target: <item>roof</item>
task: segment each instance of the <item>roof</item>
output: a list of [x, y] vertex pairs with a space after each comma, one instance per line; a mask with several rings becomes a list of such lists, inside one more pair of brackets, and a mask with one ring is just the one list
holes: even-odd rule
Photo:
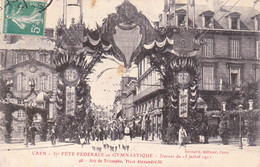
[[49, 64], [46, 64], [37, 60], [33, 58], [28, 60], [27, 60], [17, 64], [15, 64], [1, 70], [0, 69], [0, 73], [4, 71], [13, 69], [17, 67], [24, 66], [28, 64], [30, 64], [34, 63], [41, 66], [44, 66], [53, 70], [55, 70], [55, 68]]
[[[55, 42], [50, 39], [46, 38], [48, 37], [29, 36], [16, 36], [0, 34], [0, 49], [17, 50], [22, 50], [20, 49], [27, 50], [54, 50], [55, 46]], [[12, 36], [10, 37], [9, 38], [14, 38], [10, 41], [12, 41], [12, 43], [8, 43], [6, 40], [6, 36], [8, 38], [8, 36]]]
[[[256, 10], [254, 7], [250, 7], [234, 6], [236, 7], [229, 6], [225, 6], [219, 10], [219, 8], [213, 9], [206, 5], [196, 5], [195, 10], [195, 25], [199, 28], [203, 28], [202, 25], [202, 20], [201, 15], [207, 11], [211, 11], [215, 13], [214, 19], [215, 21], [215, 26], [214, 24], [215, 29], [228, 29], [228, 19], [225, 17], [231, 14], [237, 13], [241, 14], [240, 17], [240, 29], [243, 30], [254, 30], [254, 23], [252, 19], [252, 17], [256, 16], [256, 15], [260, 14], [260, 11]], [[186, 5], [180, 5], [176, 10], [182, 9], [186, 10], [187, 9]], [[189, 19], [192, 20], [193, 20], [193, 14], [192, 9], [193, 11], [192, 7], [190, 10]], [[231, 10], [229, 11], [230, 8], [232, 8]]]

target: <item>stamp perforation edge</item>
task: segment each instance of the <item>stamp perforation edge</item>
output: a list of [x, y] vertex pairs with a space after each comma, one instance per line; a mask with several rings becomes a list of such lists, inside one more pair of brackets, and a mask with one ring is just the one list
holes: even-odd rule
[[[26, 34], [22, 34], [6, 33], [2, 32], [4, 31], [3, 26], [4, 19], [5, 7], [4, 9], [5, 1], [7, 0], [0, 0], [0, 35], [4, 35], [17, 36], [30, 36], [31, 38], [35, 37], [36, 38], [41, 38], [45, 37], [45, 32], [47, 16], [47, 8], [45, 11], [44, 21], [43, 28], [43, 35]], [[45, 7], [47, 6], [50, 0], [25, 0], [25, 2], [45, 2]], [[22, 2], [22, 0], [17, 0], [20, 1]]]

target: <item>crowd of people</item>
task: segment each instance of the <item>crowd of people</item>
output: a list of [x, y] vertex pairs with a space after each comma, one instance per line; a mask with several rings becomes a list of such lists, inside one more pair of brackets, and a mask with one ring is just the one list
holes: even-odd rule
[[[90, 129], [85, 129], [82, 127], [78, 130], [77, 131], [79, 141], [82, 148], [85, 144], [89, 144], [92, 146], [92, 150], [101, 152], [102, 149], [110, 150], [114, 152], [116, 152], [120, 149], [126, 150], [128, 151], [130, 146], [130, 142], [134, 136], [134, 127], [130, 127], [128, 123], [118, 121], [114, 121], [108, 125], [102, 125], [98, 124], [94, 126]], [[24, 131], [25, 139], [25, 145], [27, 145], [28, 147], [28, 142], [31, 142], [31, 145], [35, 145], [35, 138], [36, 132], [38, 131], [33, 122], [30, 126], [25, 127]], [[51, 142], [51, 143], [54, 147], [56, 145], [57, 135], [57, 128], [56, 124], [55, 124], [50, 127], [49, 132], [49, 138]], [[181, 126], [178, 134], [180, 147], [187, 143], [187, 133], [185, 129]], [[142, 134], [142, 139], [143, 141], [145, 137], [145, 135]], [[148, 134], [146, 137], [147, 138]]]
[[80, 142], [82, 147], [86, 144], [91, 144], [92, 148], [92, 150], [101, 152], [100, 151], [103, 149], [112, 150], [110, 151], [116, 152], [120, 149], [127, 150], [128, 152], [130, 144], [130, 139], [131, 141], [133, 136], [132, 133], [132, 129], [130, 128], [128, 123], [118, 122], [115, 121], [108, 126], [103, 126], [99, 125], [93, 126], [91, 130], [84, 130], [83, 127], [81, 131], [79, 134]]
[[[29, 143], [31, 143], [31, 145], [35, 145], [35, 138], [38, 131], [33, 122], [29, 127], [29, 125], [24, 128], [24, 145], [27, 146], [28, 146]], [[49, 131], [49, 136], [51, 137], [49, 137], [51, 141], [51, 143], [54, 147], [56, 145], [57, 133], [56, 126], [55, 125], [51, 126], [51, 127]]]

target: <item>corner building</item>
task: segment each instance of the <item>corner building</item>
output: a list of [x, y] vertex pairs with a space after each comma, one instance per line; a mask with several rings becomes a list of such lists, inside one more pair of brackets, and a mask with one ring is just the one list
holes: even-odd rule
[[[189, 27], [193, 27], [198, 30], [204, 45], [197, 52], [200, 64], [200, 75], [198, 87], [199, 96], [206, 102], [206, 111], [220, 111], [222, 102], [227, 102], [227, 109], [232, 109], [228, 105], [232, 92], [240, 90], [241, 86], [249, 82], [259, 81], [260, 49], [260, 11], [253, 7], [226, 6], [218, 0], [211, 0], [206, 4], [189, 4], [188, 8], [189, 12], [187, 12], [187, 4], [170, 1], [165, 0], [163, 13], [159, 17], [159, 22], [156, 22], [157, 28], [169, 26], [178, 26], [186, 25], [187, 19]], [[147, 115], [150, 117], [153, 136], [160, 139], [161, 134], [160, 130], [162, 125], [163, 100], [162, 96], [163, 90], [160, 81], [160, 76], [150, 64], [148, 58], [144, 58], [137, 62], [138, 67], [137, 92], [134, 98], [135, 112], [140, 117]]]

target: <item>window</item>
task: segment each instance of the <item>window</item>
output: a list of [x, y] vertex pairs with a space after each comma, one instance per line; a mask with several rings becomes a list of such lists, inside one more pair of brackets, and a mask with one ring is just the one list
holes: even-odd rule
[[203, 85], [203, 89], [206, 90], [214, 90], [214, 67], [211, 67], [203, 66], [203, 79], [202, 77]]
[[256, 59], [260, 59], [260, 41], [256, 41]]
[[22, 74], [19, 74], [17, 77], [17, 90], [22, 90]]
[[240, 86], [241, 81], [240, 78], [241, 80], [240, 73], [240, 68], [230, 68], [230, 84], [232, 87], [232, 89], [235, 89]]
[[48, 80], [48, 76], [44, 75], [43, 74], [40, 78], [40, 89], [43, 90], [47, 90], [48, 88], [48, 84], [49, 84]]
[[181, 26], [183, 24], [184, 26], [185, 22], [185, 15], [179, 15], [178, 14], [177, 19], [178, 26]]
[[260, 77], [260, 72], [259, 68], [255, 68], [255, 81], [259, 81]]
[[18, 118], [25, 118], [26, 116], [25, 112], [22, 110], [18, 110]]
[[17, 90], [27, 90], [28, 81], [26, 80], [28, 79], [27, 76], [26, 76], [21, 73], [21, 75], [20, 73], [17, 77]]
[[260, 14], [256, 15], [255, 16], [251, 18], [254, 24], [254, 29], [255, 31], [259, 31], [260, 29]]
[[226, 16], [228, 18], [229, 26], [228, 24], [229, 29], [238, 29], [239, 31], [240, 27], [240, 15], [242, 14], [235, 12], [233, 12]]
[[231, 29], [238, 29], [238, 19], [231, 19]]
[[204, 45], [203, 46], [203, 56], [206, 57], [213, 57], [213, 39], [204, 39], [206, 44]]
[[204, 16], [204, 22], [203, 26], [209, 28], [214, 28], [214, 20], [212, 16]]
[[27, 76], [23, 76], [22, 79], [23, 79], [22, 88], [24, 90], [29, 90], [27, 89], [28, 87], [28, 77]]
[[260, 77], [260, 69], [256, 67], [255, 70], [255, 81], [259, 81]]
[[37, 53], [37, 59], [42, 62], [46, 63], [50, 63], [50, 54], [44, 52], [41, 52]]
[[25, 53], [17, 53], [16, 56], [16, 60], [15, 58], [16, 64], [20, 63], [29, 59], [28, 55]]
[[230, 40], [230, 52], [231, 58], [236, 58], [236, 59], [240, 58], [240, 41], [238, 40]]

